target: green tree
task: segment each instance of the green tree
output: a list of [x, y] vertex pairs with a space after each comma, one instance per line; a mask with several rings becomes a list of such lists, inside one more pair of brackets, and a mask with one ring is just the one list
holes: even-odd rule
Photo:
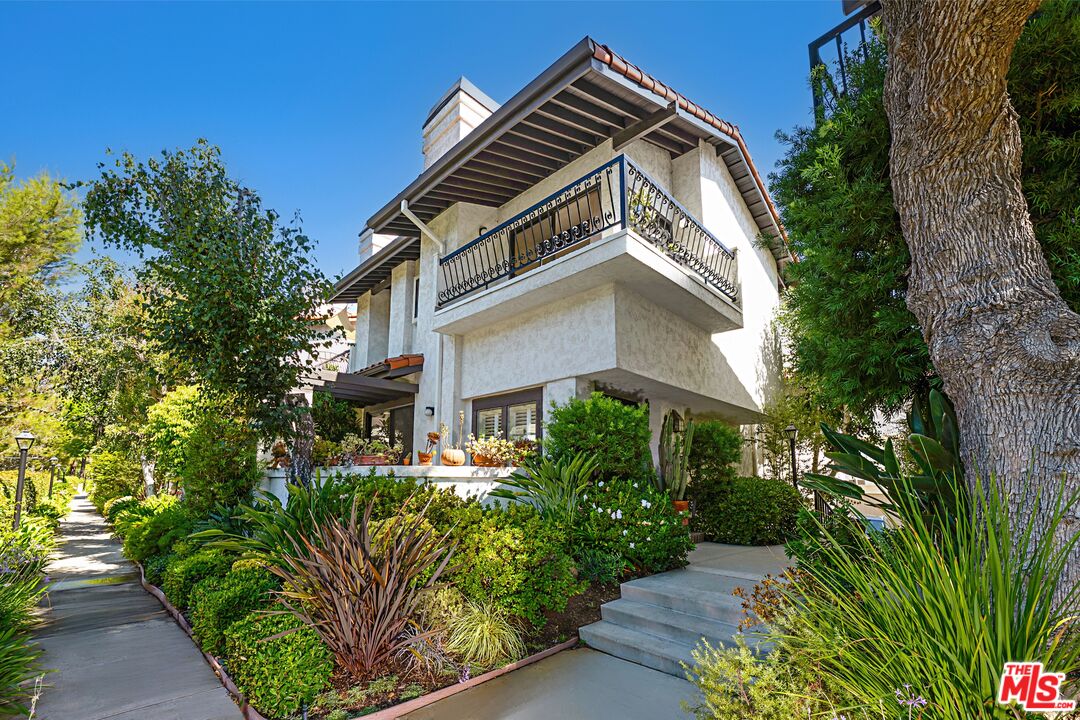
[[174, 482], [178, 480], [183, 469], [188, 441], [200, 420], [201, 404], [198, 387], [188, 385], [177, 387], [148, 409], [145, 429], [147, 453], [154, 463], [155, 482], [160, 486], [165, 482]]
[[[856, 413], [897, 410], [916, 393], [927, 391], [935, 375], [919, 323], [907, 306], [910, 256], [894, 205], [889, 159], [890, 129], [882, 98], [888, 56], [882, 40], [872, 36], [864, 49], [847, 54], [848, 93], [829, 106], [821, 124], [778, 135], [789, 147], [770, 183], [795, 252], [802, 261], [789, 267], [791, 284], [781, 317], [791, 341], [793, 368], [816, 386], [831, 405]], [[1049, 263], [1052, 276], [1072, 309], [1080, 306], [1080, 148], [1075, 118], [1080, 99], [1080, 3], [1050, 2], [1028, 24], [1015, 50], [1008, 79], [1010, 96], [1019, 113], [1023, 148], [1023, 190], [1032, 210], [1036, 236]]]
[[202, 139], [189, 150], [166, 151], [143, 162], [124, 152], [110, 167], [100, 164], [101, 176], [89, 184], [85, 202], [87, 226], [107, 244], [135, 251], [145, 260], [138, 272], [147, 310], [145, 320], [149, 337], [202, 391], [234, 406], [239, 414], [256, 422], [268, 437], [287, 429], [285, 400], [322, 340], [312, 321], [329, 285], [309, 258], [312, 242], [302, 231], [298, 219], [284, 225], [276, 212], [263, 208], [259, 195], [229, 177], [219, 150]]
[[47, 338], [56, 319], [59, 302], [58, 284], [70, 270], [70, 261], [81, 240], [81, 214], [76, 203], [59, 182], [44, 174], [22, 182], [15, 180], [14, 167], [0, 163], [0, 430], [8, 437], [13, 426], [39, 425], [55, 412], [54, 398], [41, 387], [47, 381], [52, 345]]

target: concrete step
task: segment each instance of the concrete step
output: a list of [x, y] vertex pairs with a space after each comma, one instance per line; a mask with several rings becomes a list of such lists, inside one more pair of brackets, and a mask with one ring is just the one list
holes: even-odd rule
[[621, 598], [653, 605], [687, 614], [708, 618], [736, 626], [743, 618], [741, 599], [731, 594], [735, 588], [742, 587], [749, 591], [753, 584], [745, 579], [723, 575], [683, 570], [678, 570], [629, 581], [621, 585]]
[[603, 620], [629, 629], [641, 631], [687, 645], [690, 648], [695, 648], [703, 638], [715, 647], [731, 645], [733, 636], [739, 631], [736, 625], [706, 617], [681, 612], [658, 606], [623, 598], [605, 604], [601, 608]]
[[686, 674], [681, 662], [693, 667], [690, 645], [674, 641], [648, 633], [614, 624], [604, 620], [579, 628], [579, 637], [591, 647], [616, 657], [678, 677], [685, 678]]

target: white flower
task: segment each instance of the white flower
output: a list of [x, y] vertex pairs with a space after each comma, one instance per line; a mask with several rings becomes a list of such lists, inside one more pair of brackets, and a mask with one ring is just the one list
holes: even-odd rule
[[622, 511], [621, 510], [617, 510], [615, 515], [615, 519], [620, 520], [622, 519], [623, 515]]
[[616, 512], [614, 511], [610, 511], [610, 516], [612, 519], [616, 519]]
[[634, 482], [636, 483], [633, 483], [633, 487], [636, 488], [638, 488], [638, 483]]
[[646, 540], [647, 542], [651, 541], [651, 537], [647, 537]]
[[587, 494], [584, 494], [583, 496], [583, 500], [588, 500]]
[[625, 528], [622, 532], [622, 535], [625, 536], [626, 536], [628, 532]]
[[603, 481], [599, 481], [601, 482], [598, 482], [598, 487], [602, 487], [604, 486], [604, 482]]
[[635, 543], [631, 542], [630, 541], [629, 546], [630, 549], [634, 549], [635, 547]]
[[648, 509], [651, 508], [651, 502], [645, 499], [641, 499], [641, 505], [644, 509]]

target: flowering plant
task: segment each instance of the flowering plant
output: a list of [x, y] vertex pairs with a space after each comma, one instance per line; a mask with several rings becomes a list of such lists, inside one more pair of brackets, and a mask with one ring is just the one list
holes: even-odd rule
[[502, 466], [519, 466], [532, 449], [529, 445], [525, 445], [501, 438], [502, 433], [477, 439], [473, 434], [469, 434], [466, 449], [473, 456], [482, 456], [487, 459]]

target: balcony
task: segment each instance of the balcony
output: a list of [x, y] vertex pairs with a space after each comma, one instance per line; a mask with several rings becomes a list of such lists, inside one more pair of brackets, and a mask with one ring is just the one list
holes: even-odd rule
[[448, 332], [464, 332], [517, 311], [607, 283], [623, 284], [654, 302], [713, 332], [742, 326], [736, 253], [728, 248], [629, 158], [622, 154], [440, 260], [435, 328]]

